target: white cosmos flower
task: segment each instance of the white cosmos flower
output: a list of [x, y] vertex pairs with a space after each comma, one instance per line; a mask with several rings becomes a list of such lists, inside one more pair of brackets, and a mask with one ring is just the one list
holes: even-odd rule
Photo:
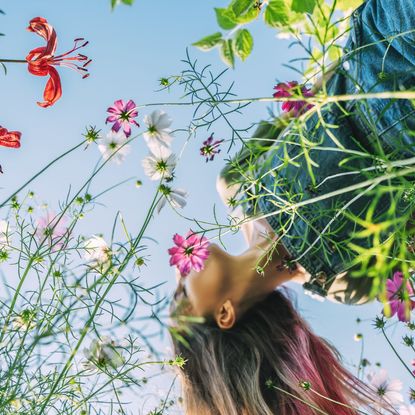
[[100, 339], [96, 339], [92, 341], [89, 347], [84, 349], [83, 352], [87, 360], [85, 366], [92, 369], [94, 366], [97, 367], [109, 366], [115, 369], [116, 368], [124, 364], [125, 360], [122, 354], [122, 350], [123, 348], [116, 344], [109, 336], [104, 336]]
[[103, 265], [109, 262], [111, 257], [111, 252], [105, 240], [101, 237], [94, 235], [84, 243], [84, 250], [85, 248], [84, 256], [85, 260], [92, 266], [96, 266]]
[[9, 226], [8, 222], [4, 220], [0, 220], [0, 249], [4, 249], [8, 247], [10, 245], [9, 238]]
[[399, 415], [415, 415], [415, 406], [404, 405], [406, 406], [401, 406], [399, 411]]
[[144, 116], [143, 120], [147, 127], [147, 131], [143, 132], [143, 137], [147, 144], [150, 149], [153, 153], [157, 151], [157, 147], [164, 147], [169, 148], [172, 140], [170, 125], [172, 124], [172, 119], [164, 112], [159, 110], [155, 110], [149, 115]]
[[161, 146], [153, 149], [156, 151], [150, 151], [150, 153], [147, 157], [142, 160], [142, 165], [144, 169], [145, 174], [152, 180], [158, 180], [162, 178], [168, 179], [172, 177], [174, 169], [176, 165], [176, 156], [171, 153], [170, 149]]
[[403, 386], [402, 381], [398, 379], [390, 380], [387, 372], [385, 369], [381, 369], [377, 372], [369, 373], [367, 377], [370, 383], [369, 385], [377, 394], [381, 399], [386, 401], [392, 405], [401, 404], [403, 403], [403, 397], [400, 392]]
[[108, 160], [111, 156], [111, 160], [117, 164], [121, 164], [124, 160], [127, 154], [129, 154], [131, 148], [129, 144], [124, 144], [129, 140], [126, 136], [123, 131], [115, 132], [111, 130], [105, 137], [100, 137], [98, 141], [98, 148], [101, 153], [104, 160]]
[[174, 189], [168, 186], [161, 184], [159, 190], [163, 195], [159, 201], [157, 205], [157, 213], [160, 213], [161, 209], [165, 206], [167, 202], [175, 209], [179, 208], [183, 208], [187, 204], [186, 200], [187, 192], [182, 189]]

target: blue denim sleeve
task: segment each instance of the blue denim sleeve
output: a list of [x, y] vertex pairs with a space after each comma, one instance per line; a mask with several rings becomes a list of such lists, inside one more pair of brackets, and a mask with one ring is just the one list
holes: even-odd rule
[[[412, 90], [415, 85], [415, 2], [411, 0], [368, 0], [352, 14], [352, 35], [349, 43], [350, 51], [347, 55], [350, 59], [349, 83], [348, 92], [359, 93], [375, 93]], [[367, 135], [371, 145], [376, 149], [382, 149], [388, 153], [395, 154], [395, 158], [400, 158], [411, 155], [415, 148], [412, 134], [407, 135], [407, 131], [415, 130], [415, 112], [411, 100], [377, 99], [353, 102], [353, 109], [357, 115], [356, 120], [357, 127]]]
[[[261, 182], [256, 212], [265, 214], [269, 223], [281, 237], [284, 244], [291, 256], [311, 273], [311, 280], [306, 287], [324, 296], [335, 276], [351, 268], [357, 253], [349, 247], [356, 242], [354, 236], [362, 229], [355, 218], [364, 218], [372, 208], [377, 193], [368, 188], [363, 191], [338, 194], [337, 190], [357, 185], [368, 178], [363, 172], [374, 167], [374, 154], [378, 159], [391, 160], [415, 157], [415, 110], [411, 100], [394, 98], [392, 92], [415, 89], [415, 2], [411, 0], [368, 0], [352, 14], [352, 28], [343, 62], [327, 85], [328, 95], [351, 95], [371, 93], [388, 93], [388, 98], [355, 99], [339, 104], [328, 105], [318, 114], [311, 115], [301, 130], [286, 129], [274, 146], [258, 164], [260, 168], [257, 176]], [[395, 205], [397, 214], [408, 208], [397, 201], [395, 192], [385, 192], [380, 198], [372, 215], [374, 221], [385, 220], [388, 208]], [[352, 157], [340, 149], [357, 152], [366, 152], [366, 157]], [[363, 249], [370, 249], [370, 239], [362, 239], [357, 242]], [[305, 144], [310, 147], [306, 157], [303, 149]], [[310, 169], [316, 174], [314, 182], [310, 177]], [[318, 165], [310, 168], [310, 159]], [[290, 204], [298, 207], [294, 209], [287, 208]], [[319, 197], [328, 194], [334, 195], [329, 197]], [[313, 198], [319, 201], [310, 203]], [[337, 126], [331, 129], [326, 126]]]

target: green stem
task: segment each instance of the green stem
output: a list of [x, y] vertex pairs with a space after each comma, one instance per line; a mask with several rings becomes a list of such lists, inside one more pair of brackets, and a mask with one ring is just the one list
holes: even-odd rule
[[[415, 99], [415, 91], [384, 91], [386, 92], [358, 94], [349, 94], [321, 97], [317, 96], [313, 97], [301, 97], [301, 101], [313, 104], [317, 104], [321, 108], [324, 104], [333, 103], [340, 101], [347, 101], [373, 99], [397, 99], [408, 100]], [[190, 102], [162, 102], [145, 104], [137, 106], [137, 108], [142, 108], [156, 106], [194, 106], [205, 103], [218, 104], [238, 104], [258, 102], [294, 102], [299, 100], [299, 97], [284, 97], [280, 98], [266, 97], [255, 97], [253, 98], [247, 98], [224, 100], [218, 101], [214, 99], [211, 101], [207, 100]], [[312, 107], [306, 115], [313, 111]]]
[[25, 60], [8, 59], [0, 59], [0, 62], [3, 63], [29, 63]]
[[384, 336], [389, 345], [394, 353], [398, 358], [402, 364], [411, 375], [413, 379], [414, 378], [415, 380], [415, 376], [414, 374], [401, 357], [389, 339], [383, 327], [381, 329]]
[[365, 415], [370, 415], [366, 412], [348, 405], [337, 401], [327, 397], [319, 393], [313, 389], [311, 387], [310, 391], [312, 392], [323, 399], [327, 400], [338, 405], [345, 407], [354, 411], [355, 413], [356, 411]]
[[299, 397], [283, 389], [273, 385], [272, 387], [277, 390], [286, 394], [305, 404], [319, 413], [323, 415], [329, 415], [328, 413], [320, 409], [316, 406], [311, 403], [306, 401]]
[[[66, 376], [67, 372], [70, 370], [71, 364], [76, 354], [80, 348], [96, 315], [115, 282], [128, 264], [130, 259], [134, 254], [136, 248], [140, 242], [149, 223], [152, 216], [158, 200], [158, 191], [157, 191], [152, 201], [149, 211], [141, 228], [128, 254], [118, 268], [108, 286], [103, 294], [96, 304], [90, 315], [89, 319], [87, 320], [76, 345], [73, 349], [68, 359], [63, 368], [41, 406], [40, 411], [38, 415], [42, 415], [44, 413], [45, 409], [62, 379]], [[106, 273], [108, 273], [107, 269]]]
[[64, 157], [74, 151], [80, 147], [84, 144], [85, 144], [86, 140], [82, 141], [82, 142], [71, 148], [50, 162], [31, 178], [27, 181], [14, 192], [0, 204], [0, 208], [4, 207], [6, 203], [10, 200], [31, 183], [45, 171], [51, 166]]

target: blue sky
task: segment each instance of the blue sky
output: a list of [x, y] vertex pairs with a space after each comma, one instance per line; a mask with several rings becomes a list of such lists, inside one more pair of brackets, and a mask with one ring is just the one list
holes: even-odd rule
[[[180, 73], [184, 68], [185, 48], [203, 36], [217, 31], [213, 8], [225, 5], [227, 1], [158, 0], [137, 0], [133, 7], [120, 6], [112, 13], [107, 0], [76, 0], [66, 1], [46, 0], [15, 0], [1, 4], [7, 15], [0, 17], [0, 31], [7, 35], [0, 39], [1, 58], [23, 59], [30, 49], [43, 44], [39, 37], [25, 30], [30, 19], [42, 15], [55, 27], [58, 34], [58, 53], [70, 49], [74, 38], [83, 37], [91, 42], [84, 52], [93, 60], [90, 68], [91, 76], [84, 81], [76, 73], [64, 68], [59, 70], [62, 78], [63, 96], [52, 108], [44, 109], [37, 106], [36, 101], [41, 99], [46, 79], [32, 76], [24, 64], [8, 65], [8, 76], [0, 75], [2, 96], [0, 125], [23, 133], [21, 150], [0, 149], [0, 163], [6, 173], [1, 176], [0, 195], [1, 199], [53, 158], [80, 141], [87, 125], [95, 125], [106, 133], [105, 120], [107, 107], [116, 99], [133, 99], [139, 105], [155, 102], [176, 102], [183, 92], [179, 89], [157, 92], [159, 78]], [[370, 328], [370, 321], [381, 309], [379, 302], [357, 308], [328, 302], [320, 303], [304, 295], [300, 287], [294, 287], [298, 294], [298, 306], [317, 333], [328, 339], [342, 352], [346, 363], [358, 362], [361, 344], [352, 340], [356, 331], [365, 333], [365, 356], [372, 362], [381, 361], [394, 377], [400, 377], [406, 384], [404, 392], [410, 387], [409, 377], [389, 350], [383, 338]], [[86, 235], [101, 233], [108, 236], [115, 213], [121, 211], [132, 233], [141, 224], [156, 186], [145, 178], [141, 166], [141, 159], [148, 154], [143, 141], [135, 140], [131, 153], [122, 166], [109, 165], [90, 189], [93, 194], [127, 178], [133, 179], [102, 198], [101, 206], [83, 220], [78, 231]], [[235, 81], [234, 92], [240, 97], [270, 96], [276, 80], [297, 80], [297, 75], [283, 65], [301, 53], [299, 48], [289, 48], [289, 41], [275, 39], [275, 32], [256, 22], [252, 27], [256, 46], [251, 57], [224, 76], [224, 85]], [[220, 121], [209, 131], [199, 131], [186, 147], [177, 170], [177, 185], [189, 191], [188, 204], [183, 213], [189, 217], [212, 220], [214, 204], [220, 217], [225, 221], [226, 211], [215, 192], [215, 178], [224, 163], [224, 153], [207, 165], [197, 152], [202, 142], [213, 131], [216, 138], [229, 139], [230, 130]], [[167, 294], [174, 288], [174, 272], [168, 265], [167, 248], [172, 245], [171, 238], [174, 232], [184, 233], [192, 225], [166, 208], [149, 226], [147, 236], [157, 242], [148, 242], [149, 262], [141, 277], [149, 284], [166, 281], [164, 288]], [[70, 184], [80, 185], [100, 157], [96, 147], [91, 146], [85, 151], [79, 151], [56, 165], [31, 186], [41, 200], [56, 208], [59, 200], [63, 200]], [[269, 116], [265, 103], [248, 106], [242, 115], [231, 118], [237, 127], [245, 127]], [[168, 112], [174, 120], [173, 126], [176, 130], [186, 128], [191, 119], [192, 108], [157, 107]], [[206, 54], [190, 48], [191, 56], [198, 59], [201, 65], [211, 63], [214, 73], [224, 69], [216, 51]], [[239, 253], [245, 248], [240, 234], [225, 238], [229, 253]], [[176, 133], [173, 148], [179, 152], [186, 138], [185, 133]], [[399, 340], [400, 329], [396, 328], [395, 337], [399, 349], [405, 350]], [[143, 107], [140, 111], [139, 122], [151, 110]], [[143, 187], [137, 190], [134, 184], [137, 179], [143, 180]], [[355, 322], [357, 317], [366, 320], [359, 327]], [[408, 362], [414, 357], [405, 353]]]

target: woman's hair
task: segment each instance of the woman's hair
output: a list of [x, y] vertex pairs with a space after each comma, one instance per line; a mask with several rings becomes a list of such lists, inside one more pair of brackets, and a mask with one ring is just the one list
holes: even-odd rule
[[[366, 414], [381, 414], [376, 407], [380, 399], [371, 389], [345, 369], [339, 362], [339, 354], [327, 341], [315, 335], [294, 308], [287, 296], [280, 291], [275, 291], [263, 300], [257, 303], [240, 318], [232, 328], [223, 331], [212, 321], [202, 324], [190, 323], [173, 338], [175, 353], [182, 356], [187, 363], [180, 369], [186, 414], [193, 415], [356, 415], [364, 408]], [[393, 409], [384, 404], [382, 410], [394, 413]]]

